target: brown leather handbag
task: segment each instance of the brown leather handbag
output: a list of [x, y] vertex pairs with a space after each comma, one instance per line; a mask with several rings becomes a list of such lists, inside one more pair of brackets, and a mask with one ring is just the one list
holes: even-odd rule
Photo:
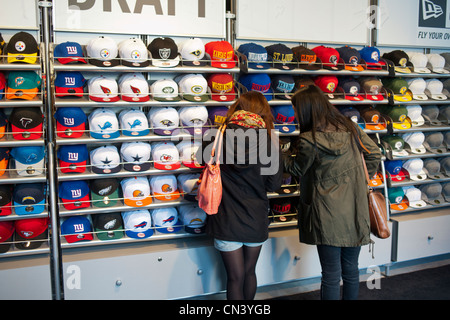
[[361, 156], [364, 169], [368, 186], [368, 197], [369, 209], [370, 221], [371, 233], [377, 237], [383, 239], [390, 237], [390, 232], [387, 219], [387, 214], [386, 201], [384, 196], [381, 192], [373, 190], [373, 189], [369, 184], [369, 180], [370, 180], [366, 165], [363, 154], [361, 152]]

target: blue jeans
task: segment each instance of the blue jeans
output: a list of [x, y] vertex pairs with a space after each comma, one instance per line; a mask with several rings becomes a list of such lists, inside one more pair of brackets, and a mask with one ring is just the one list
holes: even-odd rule
[[342, 275], [343, 285], [343, 300], [355, 300], [358, 298], [359, 288], [359, 276], [358, 261], [361, 247], [336, 247], [324, 245], [318, 245], [317, 248], [322, 269], [321, 292], [321, 300], [340, 300], [340, 281]]

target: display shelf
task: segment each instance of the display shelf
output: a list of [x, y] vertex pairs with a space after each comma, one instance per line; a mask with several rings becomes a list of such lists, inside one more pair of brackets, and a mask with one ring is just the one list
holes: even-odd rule
[[0, 177], [0, 184], [8, 184], [29, 183], [38, 183], [46, 182], [47, 178], [45, 173], [39, 175], [31, 176], [21, 176], [16, 173], [14, 169], [9, 169], [9, 171], [5, 171], [5, 173], [1, 176]]
[[448, 211], [448, 208], [450, 208], [450, 202], [445, 202], [447, 203], [433, 205], [429, 204], [423, 207], [419, 208], [409, 207], [404, 210], [395, 210], [391, 209], [391, 215], [394, 215], [395, 217], [394, 219], [399, 216], [406, 214], [423, 213], [424, 211], [437, 210], [441, 210]]
[[6, 133], [4, 137], [0, 139], [0, 145], [4, 147], [11, 147], [30, 146], [44, 146], [45, 142], [45, 140], [44, 139], [24, 140], [17, 140], [12, 138], [12, 133], [8, 132], [10, 133]]
[[15, 71], [19, 70], [26, 71], [39, 71], [41, 70], [41, 66], [40, 62], [38, 63], [33, 64], [23, 63], [9, 63], [0, 62], [0, 71]]
[[10, 99], [8, 99], [4, 98], [0, 100], [0, 108], [4, 108], [25, 107], [42, 107], [44, 103], [43, 102], [42, 98], [38, 97], [37, 97], [31, 100]]
[[4, 221], [19, 220], [35, 218], [48, 218], [49, 214], [47, 208], [48, 208], [48, 204], [46, 202], [45, 206], [46, 208], [42, 213], [36, 214], [18, 215], [14, 213], [11, 214], [6, 216], [0, 216], [0, 221]]
[[11, 243], [11, 247], [8, 251], [4, 253], [0, 253], [0, 259], [5, 258], [27, 256], [45, 254], [50, 254], [50, 249], [48, 243], [49, 242], [44, 242], [39, 248], [27, 250], [18, 249], [13, 245], [15, 244]]
[[432, 179], [428, 178], [423, 180], [414, 180], [406, 179], [402, 181], [392, 181], [390, 182], [390, 186], [391, 188], [396, 187], [400, 187], [418, 185], [433, 183], [443, 183], [450, 182], [450, 177], [445, 177], [441, 179]]

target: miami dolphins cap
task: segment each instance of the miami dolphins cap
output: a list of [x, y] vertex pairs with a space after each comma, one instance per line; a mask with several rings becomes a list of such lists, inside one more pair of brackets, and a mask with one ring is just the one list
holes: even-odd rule
[[108, 174], [115, 173], [119, 172], [122, 168], [121, 159], [117, 147], [113, 145], [108, 145], [106, 146], [102, 146], [94, 149], [90, 151], [90, 160], [91, 168], [92, 172], [99, 174]]
[[182, 64], [188, 66], [205, 66], [208, 62], [204, 59], [205, 55], [205, 46], [203, 42], [200, 38], [191, 38], [179, 44], [178, 48], [182, 59]]
[[7, 63], [14, 63], [19, 62], [31, 64], [35, 64], [39, 56], [39, 47], [37, 42], [33, 35], [29, 33], [21, 31], [15, 34], [11, 37], [9, 41], [4, 50], [7, 57]]
[[8, 75], [7, 85], [5, 93], [6, 99], [14, 99], [31, 100], [35, 99], [40, 91], [41, 85], [41, 78], [36, 72], [32, 71], [11, 71]]
[[408, 74], [412, 72], [413, 66], [411, 62], [409, 61], [409, 57], [407, 53], [401, 50], [396, 50], [386, 53], [384, 53], [382, 57], [384, 59], [389, 60], [394, 64], [394, 68], [396, 72], [403, 73], [408, 73]]
[[425, 90], [427, 85], [425, 80], [422, 78], [414, 78], [412, 79], [408, 79], [407, 81], [408, 85], [408, 89], [412, 92], [414, 101], [415, 100], [419, 100], [421, 101], [428, 100], [428, 96], [425, 94]]
[[87, 62], [85, 58], [83, 50], [81, 46], [78, 42], [68, 41], [59, 44], [55, 46], [53, 54], [54, 56], [61, 64], [78, 63], [78, 62], [87, 64]]
[[423, 160], [419, 158], [414, 158], [416, 159], [410, 159], [404, 162], [402, 166], [408, 172], [410, 180], [421, 181], [427, 179], [427, 176], [424, 170], [423, 171], [424, 165]]
[[189, 173], [185, 174], [179, 174], [177, 177], [178, 185], [178, 189], [182, 195], [185, 200], [193, 202], [198, 202], [198, 189], [199, 183], [200, 173]]
[[12, 157], [15, 161], [15, 169], [16, 173], [20, 176], [32, 176], [41, 175], [45, 173], [45, 148], [42, 146], [23, 146], [12, 148], [10, 153]]
[[16, 248], [23, 250], [28, 250], [40, 248], [43, 243], [47, 242], [48, 238], [48, 232], [49, 218], [32, 218], [28, 219], [14, 220], [15, 236], [14, 234]]
[[110, 207], [114, 206], [119, 203], [119, 183], [117, 179], [113, 178], [106, 178], [102, 179], [94, 179], [89, 182], [90, 186], [90, 190], [91, 196], [92, 206], [97, 207]]
[[122, 135], [127, 136], [143, 136], [148, 135], [150, 131], [148, 122], [147, 117], [143, 111], [136, 109], [123, 109], [119, 114], [118, 118]]
[[61, 235], [63, 235], [67, 243], [75, 243], [81, 241], [89, 241], [93, 240], [93, 232], [91, 222], [88, 217], [84, 216], [73, 216], [68, 218], [67, 218], [62, 222], [61, 227]]
[[235, 89], [234, 80], [232, 75], [227, 73], [217, 73], [209, 76], [208, 79], [208, 85], [212, 93], [211, 98], [216, 101], [222, 102], [235, 100], [237, 95]]
[[187, 106], [179, 108], [179, 115], [180, 123], [186, 131], [192, 135], [202, 135], [208, 128], [208, 109], [204, 106]]
[[183, 99], [194, 102], [204, 102], [209, 100], [208, 88], [208, 84], [206, 78], [201, 74], [188, 74], [177, 78], [179, 90], [183, 98]]
[[314, 51], [303, 46], [296, 46], [291, 49], [294, 55], [294, 61], [298, 62], [298, 64], [299, 68], [307, 70], [317, 70], [321, 68], [321, 64], [319, 60], [316, 53]]
[[124, 212], [121, 213], [124, 225], [125, 231], [126, 236], [131, 238], [138, 239], [147, 238], [153, 235], [154, 231], [152, 227], [152, 219], [149, 210], [142, 209], [138, 210]]
[[159, 101], [166, 102], [170, 102], [179, 101], [182, 99], [179, 95], [179, 89], [178, 85], [174, 80], [170, 79], [161, 79], [152, 83], [150, 87], [150, 91], [154, 100]]
[[342, 46], [344, 47], [336, 48], [336, 49], [339, 53], [340, 57], [344, 62], [345, 66], [345, 70], [354, 71], [364, 71], [365, 69], [361, 63], [361, 57], [360, 52], [356, 49], [352, 47], [348, 46]]
[[201, 146], [201, 142], [199, 141], [184, 140], [180, 142], [176, 145], [176, 146], [179, 152], [179, 155], [184, 166], [188, 167], [189, 168], [202, 168], [205, 166], [200, 165], [196, 160], [196, 154], [199, 149]]
[[275, 98], [280, 99], [286, 100], [290, 100], [294, 92], [295, 88], [295, 81], [292, 75], [275, 75], [271, 77], [271, 86], [273, 90]]
[[88, 61], [90, 64], [102, 67], [111, 67], [116, 66], [120, 64], [120, 59], [118, 59], [118, 48], [117, 44], [113, 38], [105, 36], [98, 36], [98, 37], [91, 39], [86, 46], [86, 51], [89, 58]]
[[313, 79], [314, 83], [325, 95], [328, 99], [335, 99], [337, 98], [336, 94], [336, 90], [338, 87], [339, 82], [337, 77], [333, 75], [326, 75], [322, 76], [318, 76]]
[[285, 105], [281, 106], [271, 106], [272, 113], [274, 117], [274, 128], [283, 133], [290, 133], [295, 131], [295, 112], [292, 105]]
[[152, 157], [154, 164], [154, 169], [165, 170], [174, 170], [180, 168], [180, 162], [178, 149], [176, 147], [173, 142], [167, 141], [162, 142], [158, 142], [152, 143]]
[[267, 101], [272, 100], [273, 96], [273, 91], [271, 88], [271, 80], [269, 75], [265, 73], [261, 73], [255, 74], [250, 73], [248, 74], [242, 74], [239, 78], [239, 82], [249, 91], [258, 91], [262, 93], [266, 97]]
[[425, 135], [421, 132], [412, 132], [410, 133], [406, 133], [402, 135], [403, 140], [409, 145], [409, 149], [412, 153], [417, 154], [422, 154], [426, 153], [426, 150], [423, 144], [425, 140]]
[[151, 55], [152, 60], [151, 62], [153, 66], [159, 67], [163, 68], [174, 67], [178, 65], [180, 61], [180, 57], [178, 51], [178, 46], [172, 38], [166, 37], [160, 37], [153, 39], [151, 43], [147, 47]]
[[150, 186], [147, 177], [132, 177], [128, 178], [122, 179], [120, 183], [122, 188], [122, 192], [124, 199], [124, 204], [131, 207], [139, 207], [146, 206], [152, 203], [152, 198], [150, 190]]
[[119, 89], [122, 100], [130, 102], [144, 102], [150, 100], [149, 91], [149, 86], [144, 76], [140, 73], [126, 73], [121, 75], [118, 82]]
[[270, 68], [270, 64], [268, 62], [268, 56], [266, 48], [261, 45], [254, 43], [246, 43], [240, 45], [237, 51], [246, 57], [247, 67], [251, 69], [266, 69]]
[[167, 208], [154, 209], [150, 211], [151, 213], [153, 226], [158, 232], [163, 233], [172, 233], [177, 232], [181, 230], [182, 226], [178, 218], [178, 213], [177, 209], [173, 207]]
[[98, 239], [104, 241], [106, 240], [119, 239], [123, 238], [125, 234], [122, 219], [121, 213], [102, 213], [98, 214], [92, 215], [93, 225], [94, 230], [96, 235]]
[[114, 102], [120, 100], [119, 93], [118, 84], [115, 78], [111, 76], [106, 76], [100, 75], [92, 77], [88, 81], [88, 88], [89, 96], [90, 100], [97, 102]]
[[366, 64], [367, 69], [370, 69], [379, 70], [386, 66], [386, 62], [379, 58], [381, 58], [380, 52], [378, 48], [370, 46], [365, 46], [367, 47], [364, 47], [360, 50], [359, 51], [361, 58]]
[[68, 210], [74, 210], [84, 208], [88, 208], [90, 205], [90, 191], [89, 186], [87, 182], [83, 180], [75, 180], [73, 181], [64, 181], [59, 184], [59, 196], [61, 200], [63, 207]]
[[56, 120], [56, 133], [58, 137], [63, 138], [79, 138], [83, 135], [86, 130], [87, 117], [82, 108], [78, 107], [65, 107], [63, 108], [57, 108], [54, 116]]
[[125, 66], [136, 67], [147, 67], [150, 63], [148, 51], [146, 46], [142, 40], [138, 38], [131, 38], [121, 41], [118, 45], [119, 56], [121, 60], [121, 64]]
[[282, 43], [277, 43], [279, 44], [275, 44], [264, 47], [267, 51], [268, 57], [268, 62], [272, 64], [274, 68], [282, 70], [292, 70], [296, 68], [297, 64], [294, 60], [294, 55], [291, 49]]
[[151, 160], [150, 162], [151, 154], [151, 147], [150, 143], [141, 141], [135, 141], [131, 142], [123, 142], [120, 149], [120, 153], [124, 163], [123, 164], [124, 169], [131, 172], [139, 172], [149, 170], [151, 166]]
[[422, 193], [419, 188], [418, 188], [414, 186], [409, 186], [407, 187], [402, 187], [406, 197], [408, 201], [408, 205], [411, 207], [416, 208], [422, 208], [426, 206], [426, 202], [422, 200]]
[[178, 129], [179, 125], [179, 113], [175, 108], [171, 107], [152, 107], [148, 113], [148, 117], [151, 127], [156, 135], [171, 135], [175, 129]]
[[394, 188], [389, 188], [388, 197], [391, 209], [394, 210], [402, 211], [408, 208], [408, 202], [406, 201], [404, 192], [402, 187], [392, 187]]
[[345, 68], [345, 66], [342, 60], [341, 60], [339, 52], [335, 49], [330, 47], [327, 47], [322, 45], [316, 47], [312, 49], [316, 54], [322, 63], [322, 67], [326, 69], [333, 70], [341, 70]]
[[74, 145], [62, 145], [58, 147], [57, 153], [59, 168], [62, 173], [82, 173], [86, 171], [87, 162], [89, 157], [89, 153], [86, 144], [76, 144]]
[[88, 117], [90, 132], [91, 137], [97, 139], [114, 139], [120, 137], [119, 123], [116, 114], [112, 110], [104, 108], [97, 108]]
[[428, 96], [429, 97], [434, 100], [447, 100], [447, 96], [443, 93], [443, 83], [438, 79], [428, 79], [424, 82], [426, 82], [426, 90], [425, 92]]
[[424, 170], [428, 177], [434, 180], [439, 179], [444, 179], [445, 175], [441, 172], [441, 166], [440, 162], [435, 159], [431, 158], [426, 158], [428, 159], [423, 159], [424, 165]]
[[45, 208], [46, 199], [45, 194], [45, 183], [30, 183], [28, 184], [18, 184], [14, 187], [13, 196], [13, 200], [14, 210], [16, 214], [22, 216], [22, 215], [37, 214], [44, 212]]
[[86, 82], [85, 78], [83, 76], [80, 72], [76, 71], [66, 71], [62, 72], [57, 72], [56, 78], [54, 83], [55, 87], [55, 97], [70, 97], [74, 96], [77, 97], [83, 97], [84, 91], [84, 86]]
[[228, 41], [213, 41], [205, 44], [205, 48], [206, 56], [211, 62], [211, 66], [213, 67], [225, 69], [234, 68], [236, 65], [236, 60], [233, 47]]
[[446, 70], [445, 67], [446, 62], [444, 57], [439, 54], [435, 53], [429, 53], [431, 54], [426, 54], [427, 59], [428, 57], [428, 62], [427, 67], [432, 70], [432, 72], [440, 74], [446, 74], [450, 73], [450, 71]]
[[163, 201], [170, 201], [178, 199], [180, 196], [177, 186], [177, 180], [175, 175], [170, 174], [168, 175], [154, 176], [150, 176], [149, 179], [150, 186], [152, 191], [152, 195], [158, 200]]
[[197, 204], [193, 204], [191, 205], [183, 205], [178, 207], [179, 214], [179, 218], [180, 218], [186, 232], [194, 234], [200, 234], [205, 232], [205, 228], [207, 216], [206, 212], [201, 209]]
[[43, 126], [44, 116], [40, 108], [41, 107], [26, 107], [22, 108], [13, 108], [9, 118], [13, 139], [18, 140], [33, 140], [40, 139], [43, 135]]
[[419, 52], [407, 52], [409, 59], [412, 64], [414, 68], [414, 72], [417, 73], [431, 73], [431, 71], [427, 68], [428, 60], [427, 56], [423, 53]]
[[[12, 212], [12, 197], [13, 189], [11, 185], [0, 185], [0, 216], [7, 216], [11, 214]], [[0, 243], [2, 239], [0, 236]]]

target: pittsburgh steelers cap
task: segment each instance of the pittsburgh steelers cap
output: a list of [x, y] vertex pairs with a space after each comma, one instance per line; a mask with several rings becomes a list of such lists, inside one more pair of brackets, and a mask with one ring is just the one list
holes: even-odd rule
[[126, 73], [121, 75], [118, 82], [119, 90], [121, 95], [121, 99], [125, 101], [134, 102], [144, 102], [150, 100], [149, 91], [149, 86], [144, 76], [140, 73]]
[[114, 102], [120, 100], [119, 93], [118, 83], [117, 83], [116, 79], [111, 76], [98, 75], [100, 76], [91, 77], [88, 81], [88, 87], [89, 97], [92, 101], [99, 102]]
[[152, 143], [152, 157], [154, 164], [154, 169], [165, 170], [174, 170], [180, 168], [179, 152], [173, 142], [167, 141], [162, 142], [158, 142]]
[[122, 192], [124, 199], [124, 204], [128, 206], [135, 207], [139, 207], [146, 206], [152, 203], [152, 198], [150, 190], [150, 186], [147, 177], [132, 177], [128, 178], [122, 179], [120, 183], [122, 188]]
[[118, 120], [116, 114], [112, 110], [104, 108], [97, 108], [88, 116], [91, 137], [97, 139], [114, 139], [119, 137], [120, 133]]
[[112, 145], [107, 146], [102, 146], [97, 148], [90, 151], [90, 158], [91, 168], [92, 172], [99, 174], [105, 174], [116, 173], [120, 171], [122, 167], [119, 153], [117, 147]]
[[153, 225], [158, 232], [163, 233], [172, 233], [181, 230], [182, 226], [178, 219], [178, 212], [176, 208], [172, 207], [156, 209], [150, 211], [151, 213]]
[[150, 51], [152, 60], [152, 65], [165, 68], [170, 67], [174, 67], [178, 65], [180, 60], [180, 57], [178, 53], [178, 46], [172, 38], [167, 37], [163, 38], [164, 37], [158, 37], [153, 40], [148, 46], [148, 50]]
[[116, 66], [120, 64], [120, 60], [118, 58], [118, 47], [115, 41], [110, 37], [104, 36], [100, 36], [90, 40], [86, 47], [87, 55], [89, 58], [89, 62], [90, 64], [102, 67], [109, 67]]
[[5, 48], [5, 53], [7, 57], [7, 63], [23, 62], [24, 63], [32, 64], [36, 63], [39, 55], [39, 47], [37, 42], [35, 38], [29, 33], [21, 31], [13, 35], [9, 41]]
[[170, 175], [150, 176], [149, 181], [153, 196], [158, 200], [163, 201], [170, 201], [178, 199], [180, 196], [177, 186], [177, 180], [175, 175], [169, 174]]
[[126, 136], [141, 136], [148, 135], [150, 130], [149, 131], [149, 126], [147, 118], [144, 112], [140, 110], [136, 109], [123, 109], [119, 114], [118, 118], [122, 134]]
[[95, 207], [109, 207], [114, 206], [119, 203], [119, 183], [117, 179], [113, 178], [106, 178], [102, 179], [94, 179], [90, 181], [90, 188], [92, 204]]
[[121, 59], [121, 64], [125, 66], [136, 67], [144, 67], [149, 66], [150, 62], [148, 58], [149, 57], [147, 48], [142, 40], [138, 38], [132, 38], [121, 41], [118, 46], [119, 55]]
[[125, 170], [133, 172], [139, 172], [149, 170], [151, 166], [150, 158], [151, 156], [151, 146], [148, 142], [135, 141], [131, 142], [126, 142], [121, 144], [120, 153], [124, 162], [123, 166]]
[[171, 135], [173, 131], [179, 127], [179, 116], [178, 112], [175, 108], [171, 107], [152, 107], [148, 114], [148, 118], [152, 129], [155, 134], [160, 135]]
[[147, 238], [153, 235], [154, 231], [152, 227], [152, 219], [149, 210], [139, 209], [140, 210], [135, 210], [121, 213], [125, 229], [125, 233], [127, 237], [138, 239]]
[[204, 66], [208, 63], [204, 60], [205, 54], [205, 46], [203, 42], [200, 38], [191, 38], [182, 42], [179, 46], [179, 51], [181, 55], [183, 65], [192, 66]]
[[198, 234], [205, 232], [205, 228], [207, 216], [206, 212], [201, 209], [197, 204], [193, 204], [191, 205], [185, 205], [179, 206], [179, 217], [181, 220], [187, 233]]
[[165, 102], [166, 101], [171, 102], [176, 101], [180, 101], [181, 99], [179, 95], [179, 89], [178, 85], [174, 80], [170, 79], [161, 79], [152, 83], [150, 87], [150, 91], [154, 100]]

